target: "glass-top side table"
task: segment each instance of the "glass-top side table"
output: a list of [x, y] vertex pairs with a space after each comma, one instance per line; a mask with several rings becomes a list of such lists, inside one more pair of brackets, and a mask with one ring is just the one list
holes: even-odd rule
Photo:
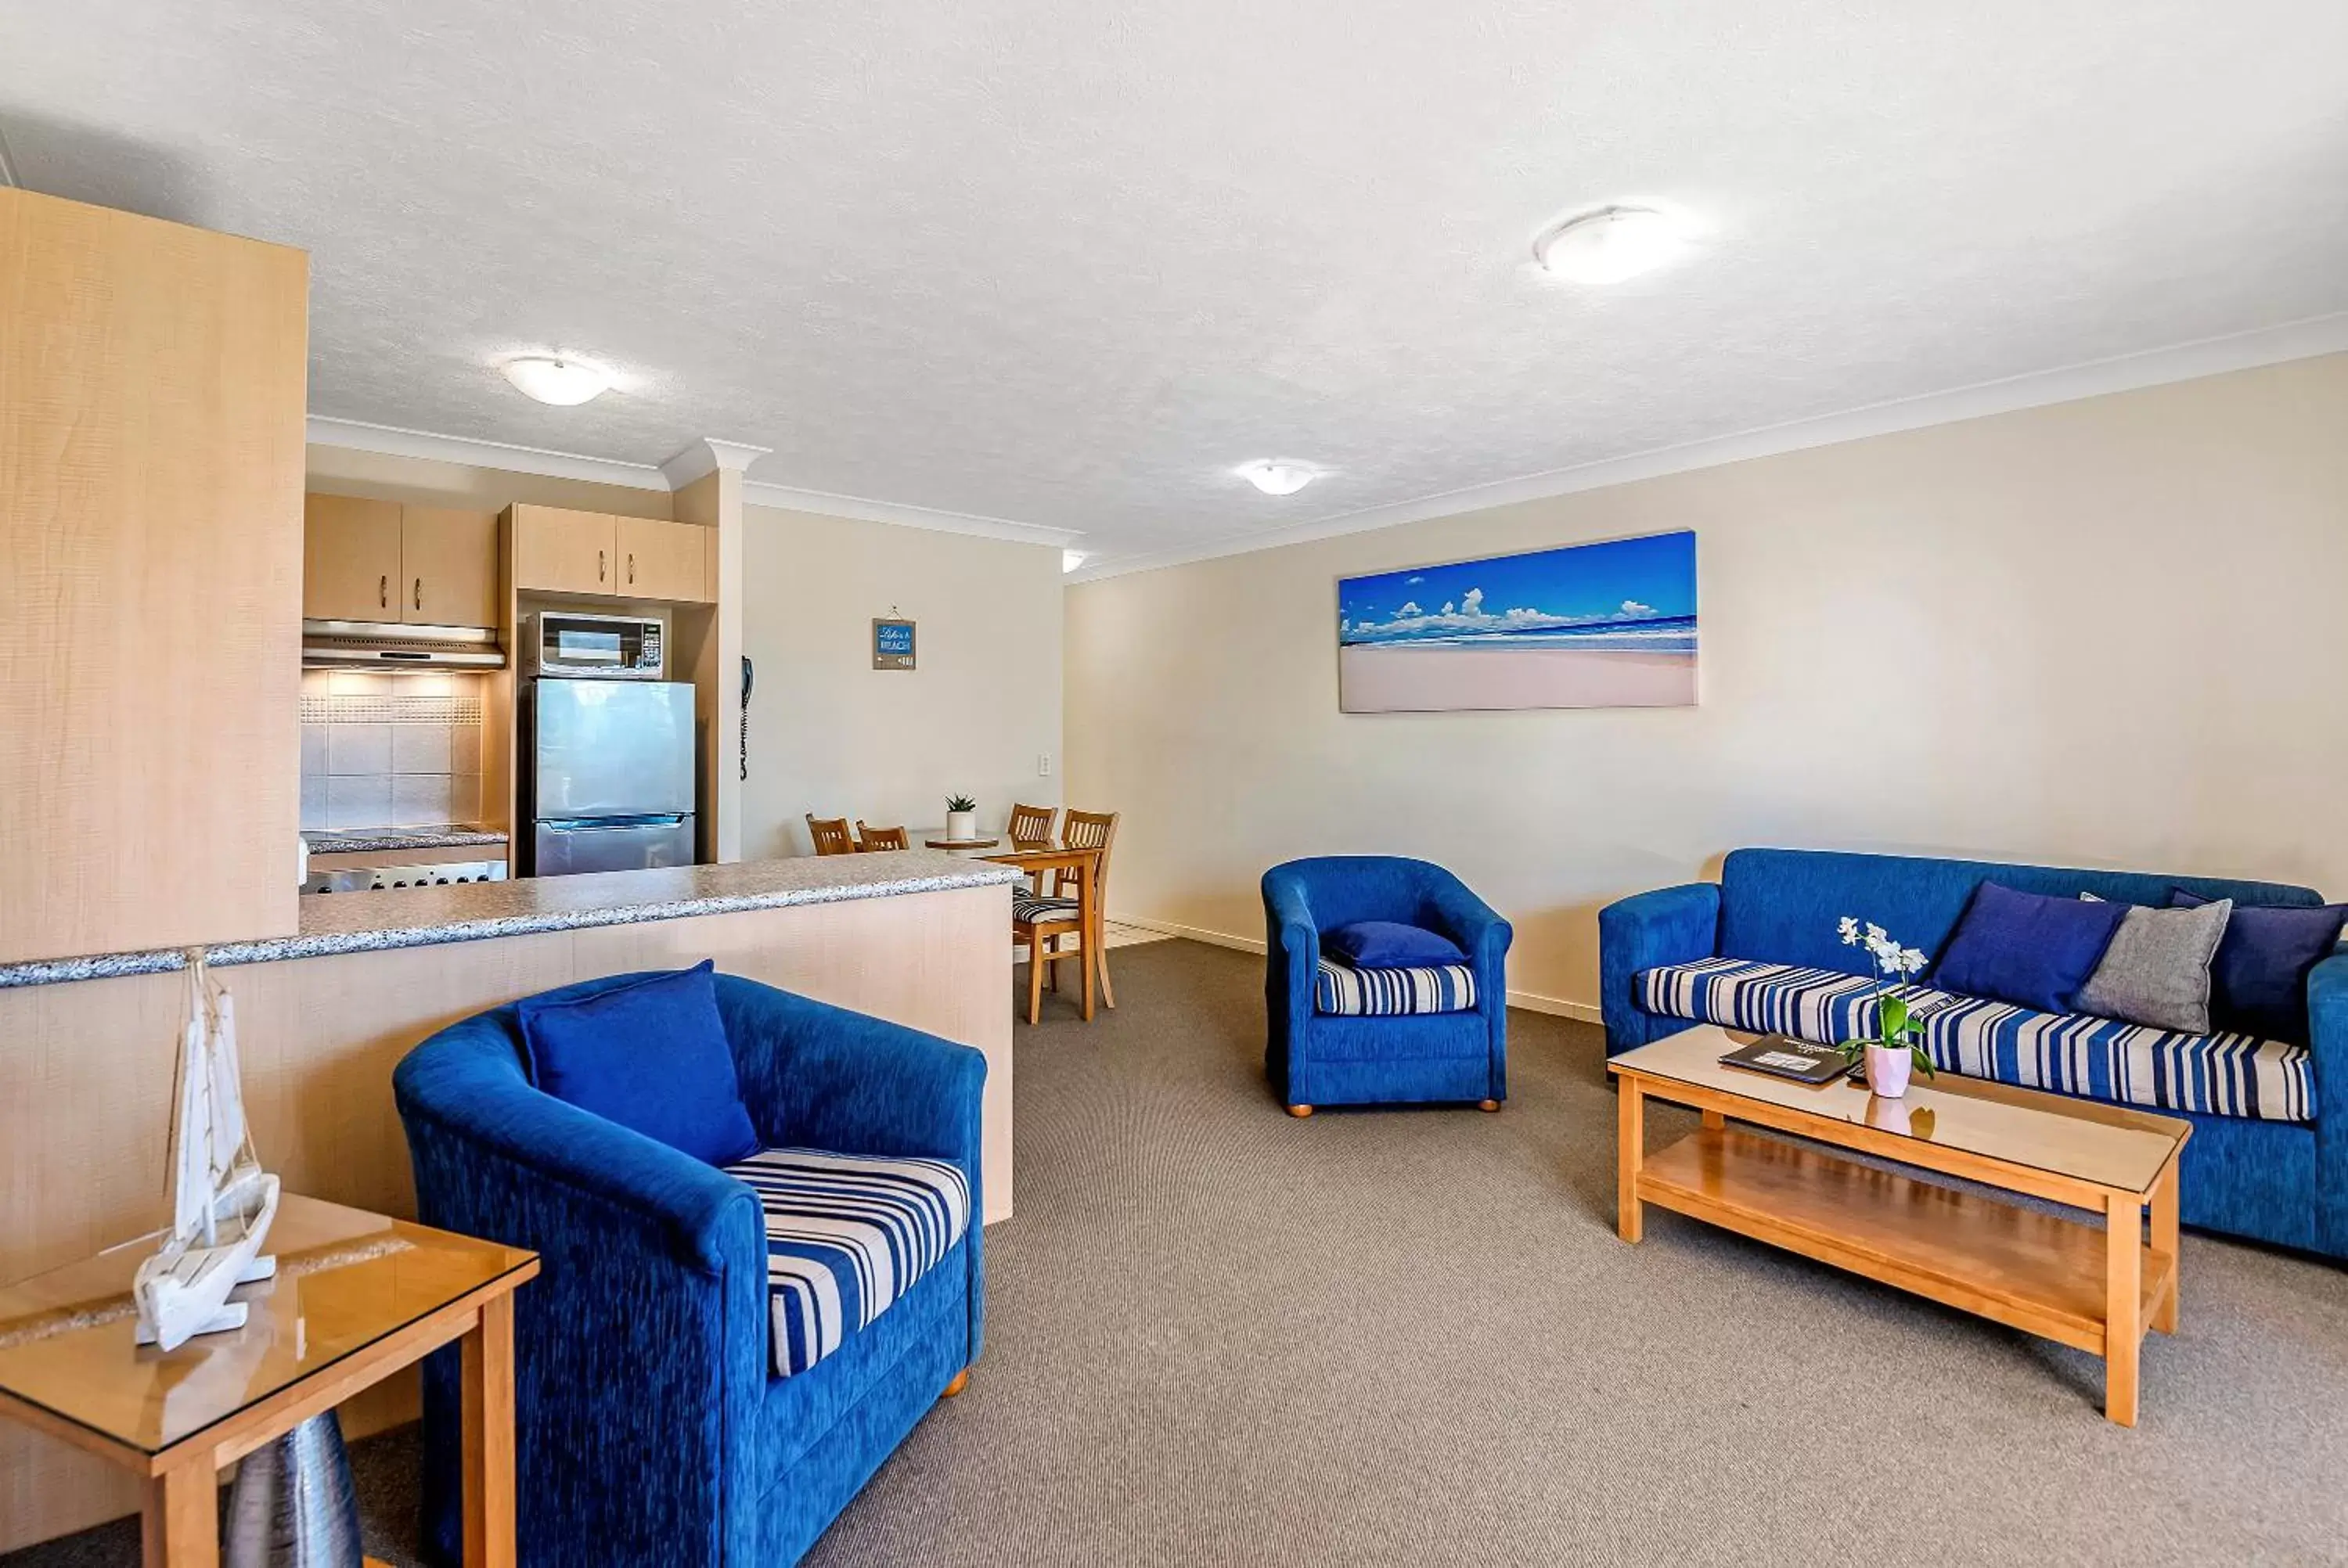
[[157, 1243], [152, 1235], [0, 1288], [0, 1412], [131, 1471], [141, 1479], [145, 1559], [151, 1568], [214, 1568], [218, 1555], [215, 1497], [217, 1471], [444, 1345], [462, 1341], [467, 1564], [510, 1564], [513, 1554], [512, 1293], [539, 1271], [536, 1254], [288, 1194], [266, 1245], [279, 1265], [275, 1277], [237, 1289], [250, 1314], [243, 1328], [194, 1337], [171, 1353], [136, 1345], [130, 1278]]

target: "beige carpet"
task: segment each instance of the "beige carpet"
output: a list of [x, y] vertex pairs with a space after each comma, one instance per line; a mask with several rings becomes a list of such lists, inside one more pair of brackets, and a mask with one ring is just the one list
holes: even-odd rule
[[[989, 1232], [989, 1347], [964, 1396], [939, 1406], [810, 1555], [823, 1568], [915, 1564], [1350, 1563], [2194, 1564], [2348, 1563], [2348, 1271], [2197, 1235], [2186, 1240], [2182, 1333], [2147, 1347], [2142, 1424], [2131, 1432], [2101, 1419], [2097, 1361], [1654, 1211], [1636, 1249], [1612, 1235], [1613, 1099], [1601, 1084], [1596, 1029], [1512, 1014], [1511, 1102], [1497, 1117], [1461, 1109], [1285, 1116], [1262, 1085], [1261, 959], [1171, 940], [1117, 953], [1118, 1009], [1086, 1027], [1063, 1001], [1018, 1038], [1018, 1216]], [[405, 1563], [412, 1535], [413, 1439], [397, 1434], [359, 1452], [376, 1549]], [[136, 1561], [119, 1530], [5, 1561], [10, 1568]], [[1655, 1112], [1650, 1135], [1676, 1137], [1687, 1121]]]

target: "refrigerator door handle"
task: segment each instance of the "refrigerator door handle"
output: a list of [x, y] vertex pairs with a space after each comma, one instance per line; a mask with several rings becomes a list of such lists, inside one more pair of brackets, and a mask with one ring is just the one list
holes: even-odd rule
[[686, 814], [654, 814], [588, 818], [541, 819], [536, 825], [551, 832], [567, 833], [633, 829], [646, 827], [675, 827], [686, 821]]

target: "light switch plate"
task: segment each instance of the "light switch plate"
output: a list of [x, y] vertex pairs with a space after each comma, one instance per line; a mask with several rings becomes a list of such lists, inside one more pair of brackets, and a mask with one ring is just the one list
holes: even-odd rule
[[1052, 757], [1049, 753], [1038, 754], [1037, 766], [1038, 775], [1049, 777], [1052, 773]]

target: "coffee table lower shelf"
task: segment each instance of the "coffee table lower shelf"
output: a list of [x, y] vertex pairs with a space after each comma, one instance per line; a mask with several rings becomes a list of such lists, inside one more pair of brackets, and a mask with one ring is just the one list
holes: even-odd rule
[[[1706, 1128], [1644, 1158], [1635, 1180], [1637, 1198], [2016, 1328], [2102, 1356], [2107, 1352], [2106, 1233], [2103, 1228], [1890, 1172], [1810, 1146], [1725, 1127]], [[2142, 1252], [2139, 1326], [2151, 1326], [2176, 1277], [2176, 1256], [2147, 1246]]]

